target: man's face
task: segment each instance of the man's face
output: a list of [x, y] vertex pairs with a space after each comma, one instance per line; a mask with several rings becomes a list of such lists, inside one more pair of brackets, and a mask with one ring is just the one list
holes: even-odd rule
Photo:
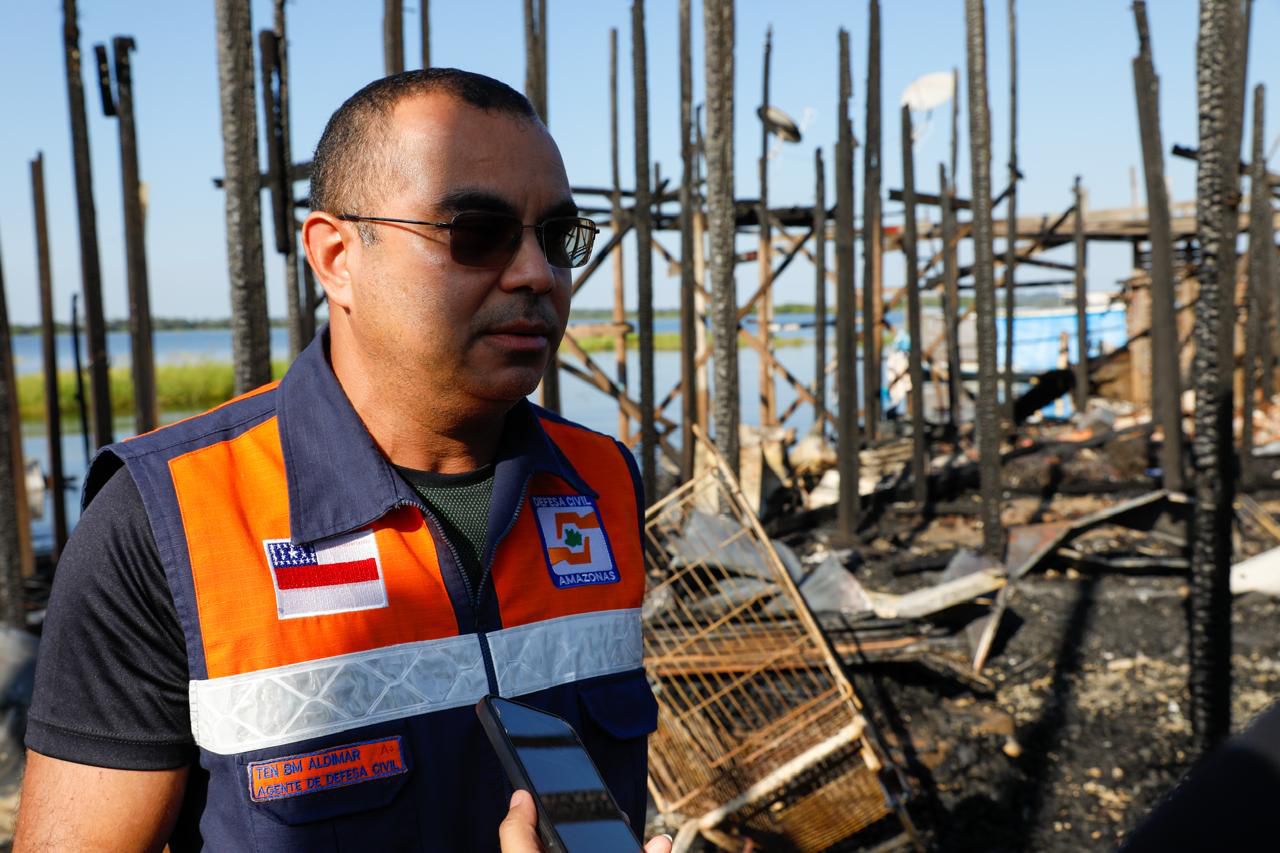
[[[351, 326], [360, 357], [370, 371], [393, 371], [412, 382], [429, 404], [474, 409], [479, 405], [511, 403], [533, 391], [561, 340], [569, 314], [570, 271], [549, 266], [532, 229], [525, 230], [515, 257], [504, 268], [486, 269], [464, 266], [450, 259], [448, 229], [411, 225], [375, 224], [376, 243], [359, 247], [352, 268]], [[560, 153], [542, 125], [518, 117], [479, 110], [441, 93], [404, 99], [395, 109], [390, 132], [394, 154], [391, 185], [369, 209], [354, 212], [365, 215], [443, 222], [464, 211], [506, 212], [529, 226], [551, 216], [576, 214]]]

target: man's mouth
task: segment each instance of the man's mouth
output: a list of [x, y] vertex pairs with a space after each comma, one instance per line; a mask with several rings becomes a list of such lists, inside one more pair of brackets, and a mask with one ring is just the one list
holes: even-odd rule
[[531, 351], [542, 349], [548, 346], [555, 332], [553, 325], [535, 320], [517, 320], [490, 327], [484, 331], [484, 336], [498, 345], [508, 349]]

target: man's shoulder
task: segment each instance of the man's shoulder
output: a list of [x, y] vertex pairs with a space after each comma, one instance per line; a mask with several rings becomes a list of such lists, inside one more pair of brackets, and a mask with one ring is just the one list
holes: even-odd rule
[[94, 458], [86, 475], [82, 503], [86, 506], [121, 467], [137, 468], [157, 459], [162, 465], [169, 458], [183, 452], [232, 437], [274, 416], [276, 409], [275, 393], [278, 382], [272, 382], [234, 398], [215, 407], [140, 435], [125, 439], [102, 448]]

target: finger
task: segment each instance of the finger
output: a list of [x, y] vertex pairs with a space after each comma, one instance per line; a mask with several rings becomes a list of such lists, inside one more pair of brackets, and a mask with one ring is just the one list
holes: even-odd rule
[[663, 834], [656, 836], [647, 843], [644, 848], [645, 853], [668, 853], [672, 850], [673, 842], [672, 836]]
[[500, 845], [502, 853], [541, 853], [542, 849], [537, 836], [537, 812], [531, 795], [527, 791], [517, 790], [512, 796], [508, 813], [506, 817], [499, 826]]

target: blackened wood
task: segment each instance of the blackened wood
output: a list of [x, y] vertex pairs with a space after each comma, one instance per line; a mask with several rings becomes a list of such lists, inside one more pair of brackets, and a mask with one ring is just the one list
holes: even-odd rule
[[878, 433], [880, 419], [881, 371], [881, 316], [883, 309], [882, 278], [883, 251], [881, 205], [882, 176], [881, 169], [881, 32], [879, 0], [870, 0], [868, 7], [868, 64], [866, 90], [863, 196], [863, 250], [864, 260], [862, 322], [863, 390], [864, 422], [868, 441], [874, 441]]
[[1006, 259], [1003, 274], [1005, 289], [1004, 387], [1005, 416], [1012, 427], [1014, 422], [1013, 409], [1015, 400], [1013, 359], [1016, 317], [1015, 275], [1017, 263], [1016, 234], [1017, 210], [1017, 185], [1019, 178], [1017, 151], [1017, 95], [1016, 0], [1007, 0], [1007, 24], [1009, 44], [1010, 143], [1008, 170], [1007, 222], [1016, 224], [1009, 232], [1006, 244]]
[[1261, 83], [1254, 88], [1253, 113], [1253, 128], [1250, 165], [1249, 239], [1246, 342], [1244, 366], [1244, 395], [1242, 449], [1242, 483], [1250, 482], [1253, 466], [1254, 433], [1252, 421], [1256, 394], [1259, 388], [1258, 377], [1259, 367], [1266, 368], [1266, 360], [1262, 358], [1262, 340], [1267, 336], [1265, 304], [1269, 298], [1270, 273], [1268, 259], [1276, 254], [1273, 240], [1270, 189], [1267, 179], [1264, 132], [1265, 122], [1265, 87]]
[[636, 190], [634, 216], [637, 252], [637, 288], [640, 371], [641, 435], [640, 467], [647, 503], [656, 499], [656, 461], [657, 439], [655, 420], [654, 335], [653, 320], [652, 219], [650, 186], [647, 69], [644, 0], [632, 0], [632, 47], [633, 63]]
[[[814, 425], [815, 430], [820, 432], [827, 407], [826, 390], [827, 347], [826, 342], [827, 316], [827, 282], [826, 249], [827, 212], [825, 200], [825, 170], [821, 147], [815, 150], [815, 197], [813, 209], [814, 255], [815, 281], [815, 355], [814, 390], [815, 404]], [[868, 322], [864, 313], [864, 323]]]
[[420, 10], [422, 68], [427, 69], [431, 67], [430, 56], [430, 0], [419, 0]]
[[41, 316], [42, 359], [44, 384], [45, 422], [48, 452], [52, 515], [53, 546], [51, 555], [55, 564], [67, 538], [64, 466], [62, 455], [61, 411], [58, 388], [55, 321], [53, 309], [52, 279], [48, 229], [43, 176], [43, 155], [39, 152], [30, 165], [31, 173]]
[[384, 55], [384, 73], [388, 76], [402, 72], [404, 68], [403, 25], [403, 17], [402, 0], [384, 0], [383, 29]]
[[910, 400], [912, 431], [912, 499], [921, 507], [928, 502], [928, 460], [923, 412], [924, 404], [922, 353], [924, 345], [921, 327], [916, 217], [914, 194], [914, 163], [910, 109], [907, 105], [902, 105], [901, 114], [904, 208], [903, 247], [907, 296], [907, 322], [910, 345], [909, 354]]
[[1074, 289], [1075, 296], [1077, 357], [1075, 367], [1074, 405], [1076, 412], [1082, 415], [1086, 410], [1090, 394], [1089, 379], [1089, 342], [1087, 322], [1088, 303], [1086, 274], [1087, 256], [1084, 222], [1086, 204], [1079, 175], [1074, 182], [1073, 193], [1074, 197], [1073, 238], [1075, 254]]
[[131, 350], [131, 376], [133, 381], [135, 432], [140, 434], [156, 429], [158, 421], [152, 326], [145, 241], [145, 215], [142, 202], [130, 55], [135, 46], [131, 37], [115, 37], [113, 41], [113, 48], [119, 133], [129, 309], [129, 326]]
[[958, 293], [956, 219], [951, 203], [954, 193], [945, 165], [939, 163], [939, 180], [941, 203], [943, 254], [943, 305], [948, 378], [948, 413], [949, 425], [953, 432], [958, 431], [960, 420], [961, 394], [963, 390], [959, 343], [959, 302]]
[[1185, 489], [1181, 401], [1181, 376], [1175, 310], [1176, 298], [1173, 273], [1173, 251], [1168, 194], [1165, 176], [1159, 112], [1159, 80], [1154, 69], [1144, 0], [1135, 0], [1133, 7], [1139, 39], [1139, 55], [1132, 60], [1146, 185], [1150, 250], [1152, 367], [1150, 396], [1155, 418], [1163, 434], [1160, 456], [1163, 487], [1179, 492]]
[[1231, 147], [1236, 91], [1232, 54], [1239, 49], [1232, 37], [1239, 14], [1239, 0], [1201, 0], [1197, 52], [1197, 83], [1200, 153], [1197, 172], [1197, 227], [1200, 252], [1198, 297], [1195, 310], [1193, 378], [1196, 397], [1195, 432], [1192, 444], [1195, 501], [1192, 523], [1192, 558], [1189, 601], [1191, 714], [1194, 743], [1198, 750], [1207, 750], [1227, 736], [1230, 726], [1231, 638], [1229, 581], [1234, 488], [1232, 420], [1233, 412], [1232, 368], [1222, 330], [1232, 327], [1234, 284], [1234, 223], [1237, 174], [1238, 147]]
[[[617, 28], [610, 28], [610, 139], [612, 190], [610, 194], [610, 231], [615, 238], [623, 229], [623, 216], [621, 202], [619, 142], [618, 71]], [[612, 318], [615, 324], [622, 324], [626, 322], [624, 279], [624, 255], [621, 241], [617, 239], [613, 253], [613, 287], [614, 301]], [[618, 334], [615, 338], [614, 353], [618, 388], [625, 392], [628, 388], [627, 343], [625, 334]], [[618, 415], [619, 420], [618, 435], [621, 440], [627, 440], [630, 432], [630, 420], [625, 407], [620, 405]]]
[[253, 50], [249, 0], [215, 0], [222, 126], [228, 267], [230, 283], [234, 386], [236, 394], [245, 393], [271, 380], [269, 336], [261, 224]]
[[734, 274], [736, 225], [734, 199], [733, 93], [734, 89], [734, 0], [704, 0], [706, 119], [705, 155], [707, 167], [707, 192], [710, 263], [709, 271], [713, 321], [714, 399], [715, 442], [717, 449], [736, 474], [739, 466], [739, 398], [736, 287]]
[[74, 374], [75, 374], [75, 396], [80, 425], [80, 431], [83, 442], [83, 460], [86, 470], [92, 458], [90, 436], [90, 422], [84, 382], [84, 370], [81, 351], [81, 340], [78, 304], [79, 294], [72, 293], [71, 302], [71, 338]]
[[[547, 85], [546, 46], [546, 0], [525, 0], [524, 11], [526, 62], [525, 77], [525, 93], [544, 124], [549, 124]], [[541, 385], [541, 404], [553, 412], [561, 411], [561, 393], [558, 355], [553, 354], [546, 367]]]
[[681, 400], [681, 478], [686, 481], [694, 476], [695, 439], [693, 427], [697, 420], [696, 310], [695, 297], [697, 286], [693, 261], [694, 256], [695, 154], [692, 124], [692, 88], [691, 0], [680, 0], [678, 11], [680, 66], [680, 142], [682, 162], [680, 193], [680, 322], [682, 395]]
[[855, 535], [861, 516], [859, 457], [862, 439], [858, 416], [859, 403], [854, 314], [856, 303], [854, 271], [853, 162], [852, 124], [849, 115], [849, 102], [852, 96], [848, 32], [842, 28], [839, 32], [839, 97], [837, 105], [838, 137], [836, 148], [836, 212], [835, 235], [836, 281], [837, 377], [839, 399], [837, 449], [837, 468], [840, 476], [837, 524], [839, 532], [846, 537]]
[[85, 321], [93, 416], [92, 423], [93, 446], [100, 447], [113, 442], [112, 411], [108, 371], [109, 365], [101, 287], [101, 275], [88, 133], [80, 64], [79, 36], [76, 0], [64, 0], [64, 53], [69, 103], [72, 149], [76, 192], [83, 293], [85, 304]]
[[977, 438], [979, 457], [984, 552], [998, 560], [1003, 558], [1003, 529], [1001, 525], [1001, 469], [999, 452], [1000, 440], [995, 320], [996, 306], [993, 261], [990, 159], [991, 135], [987, 80], [984, 0], [966, 0], [966, 53], [969, 99], [969, 133], [973, 211], [973, 238], [976, 322], [978, 350], [978, 369]]
[[[285, 214], [282, 222], [287, 228], [284, 256], [284, 282], [290, 361], [310, 341], [314, 333], [314, 315], [308, 319], [304, 317], [305, 300], [299, 289], [298, 236], [294, 210], [290, 99], [287, 25], [284, 0], [274, 0], [274, 30], [276, 46], [275, 65], [276, 78], [275, 109], [279, 132], [280, 160], [289, 167], [281, 177], [281, 193], [285, 201]], [[422, 0], [424, 17], [426, 14], [426, 0]]]
[[25, 630], [22, 577], [30, 545], [29, 521], [25, 509], [25, 494], [16, 388], [10, 331], [2, 265], [0, 263], [0, 622], [12, 628]]
[[767, 28], [764, 50], [762, 75], [761, 128], [761, 152], [758, 164], [759, 194], [757, 218], [759, 223], [759, 240], [757, 256], [758, 279], [761, 295], [756, 307], [757, 333], [764, 347], [760, 361], [759, 390], [761, 409], [760, 422], [762, 426], [772, 425], [776, 419], [776, 392], [772, 365], [771, 326], [773, 318], [772, 265], [772, 234], [768, 203], [768, 166], [769, 126], [765, 117], [769, 106], [769, 96], [772, 44], [772, 26]]
[[94, 50], [100, 97], [104, 116], [113, 117], [117, 115], [115, 100], [112, 90], [110, 64], [105, 44], [94, 44]]

